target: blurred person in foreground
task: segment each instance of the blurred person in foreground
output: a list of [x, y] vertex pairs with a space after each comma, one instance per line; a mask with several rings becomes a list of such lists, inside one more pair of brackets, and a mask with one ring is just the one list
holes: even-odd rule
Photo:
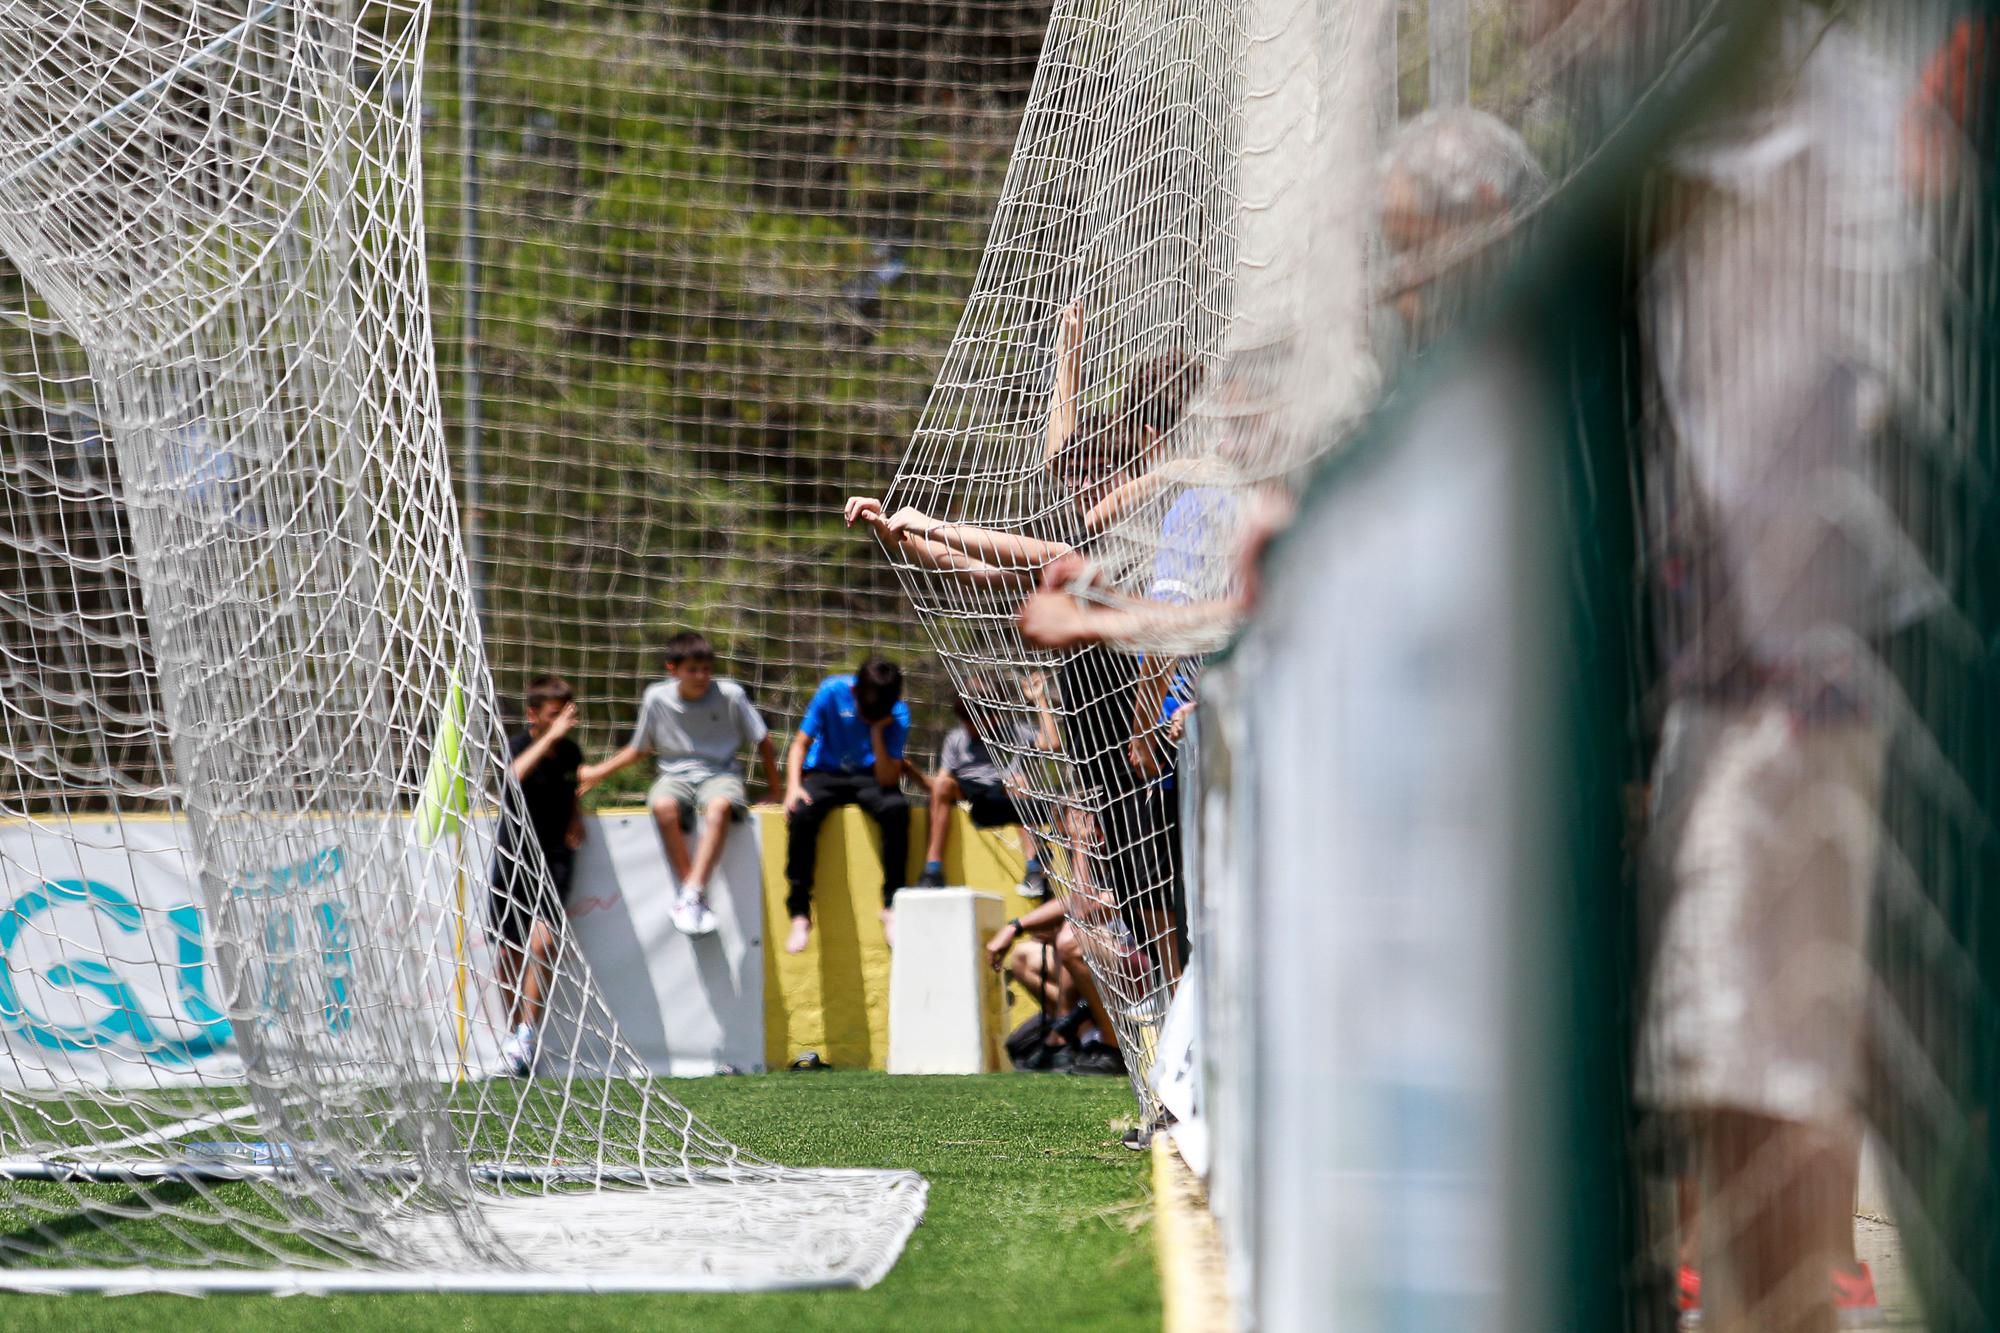
[[1645, 293], [1645, 328], [1655, 382], [1649, 524], [1669, 701], [1654, 779], [1649, 858], [1658, 910], [1639, 1049], [1638, 1098], [1683, 1125], [1695, 1154], [1682, 1231], [1700, 1265], [1681, 1268], [1681, 1306], [1709, 1329], [1808, 1333], [1880, 1322], [1872, 1276], [1854, 1252], [1854, 1213], [1861, 1134], [1857, 1111], [1871, 970], [1866, 937], [1883, 842], [1882, 779], [1902, 706], [1876, 651], [1885, 639], [1946, 608], [1947, 598], [1893, 504], [1894, 470], [1935, 416], [1925, 375], [1942, 331], [1940, 282], [1910, 162], [1913, 72], [1896, 66], [1829, 8], [1789, 5], [1747, 86], [1670, 151]]

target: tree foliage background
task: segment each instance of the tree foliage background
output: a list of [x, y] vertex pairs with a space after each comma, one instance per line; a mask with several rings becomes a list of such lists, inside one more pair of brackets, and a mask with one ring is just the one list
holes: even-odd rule
[[[435, 20], [425, 96], [427, 215], [436, 339], [453, 451], [462, 470], [473, 447], [482, 477], [467, 529], [475, 535], [491, 656], [505, 694], [544, 669], [568, 675], [583, 695], [587, 750], [618, 743], [669, 634], [685, 626], [707, 632], [776, 728], [796, 720], [818, 676], [880, 649], [902, 660], [933, 732], [940, 672], [873, 542], [841, 528], [837, 508], [847, 493], [880, 493], [906, 443], [975, 272], [1047, 18], [1048, 0], [741, 0], [643, 5], [481, 0], [465, 33], [448, 10]], [[460, 56], [471, 58], [473, 98], [459, 97]]]

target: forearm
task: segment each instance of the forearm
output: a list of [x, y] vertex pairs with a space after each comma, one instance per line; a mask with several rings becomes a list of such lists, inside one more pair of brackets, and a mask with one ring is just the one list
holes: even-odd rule
[[768, 793], [775, 795], [781, 791], [781, 781], [774, 746], [767, 735], [759, 742], [758, 753]]
[[1060, 898], [1051, 898], [1017, 919], [1023, 934], [1034, 933], [1060, 924], [1065, 917], [1067, 909], [1066, 902]]
[[900, 549], [907, 553], [915, 564], [958, 576], [969, 582], [988, 587], [1021, 588], [1032, 586], [1034, 579], [1032, 571], [1021, 569], [1002, 569], [931, 539], [910, 535], [903, 540]]
[[1064, 592], [1040, 591], [1023, 602], [1019, 619], [1025, 639], [1039, 647], [1065, 649], [1096, 643], [1131, 652], [1148, 652], [1164, 646], [1178, 653], [1203, 653], [1227, 641], [1244, 614], [1244, 603], [1235, 599], [1173, 605], [1117, 599], [1108, 604], [1098, 601], [1083, 602]]
[[1054, 380], [1049, 406], [1045, 445], [1045, 461], [1052, 459], [1074, 433], [1078, 416], [1077, 407], [1081, 377], [1081, 348], [1069, 341], [1070, 330], [1066, 327], [1057, 351]]
[[788, 789], [802, 786], [803, 762], [811, 738], [805, 733], [799, 731], [794, 736], [788, 748], [787, 759], [787, 781]]
[[899, 757], [892, 757], [887, 754], [886, 747], [878, 743], [875, 749], [873, 770], [878, 786], [887, 789], [894, 788], [899, 784], [903, 768], [903, 760]]
[[536, 768], [552, 747], [556, 738], [552, 735], [544, 734], [511, 761], [510, 770], [516, 781], [521, 782]]
[[923, 536], [1009, 573], [1028, 574], [1075, 550], [1070, 545], [966, 524], [942, 523], [934, 526]]
[[1128, 512], [1163, 489], [1169, 479], [1163, 471], [1156, 469], [1121, 484], [1086, 513], [1084, 521], [1086, 530], [1095, 533], [1104, 530]]
[[600, 778], [619, 771], [647, 757], [647, 752], [628, 744], [592, 768]]

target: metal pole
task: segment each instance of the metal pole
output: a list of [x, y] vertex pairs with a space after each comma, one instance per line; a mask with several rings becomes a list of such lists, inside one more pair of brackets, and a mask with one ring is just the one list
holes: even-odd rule
[[482, 421], [482, 386], [479, 355], [479, 281], [481, 254], [477, 228], [481, 178], [476, 120], [475, 19], [477, 0], [459, 0], [457, 13], [456, 62], [461, 161], [460, 278], [460, 339], [461, 461], [463, 489], [464, 535], [475, 615], [485, 618], [484, 573]]
[[1429, 0], [1429, 81], [1430, 105], [1434, 108], [1466, 105], [1470, 99], [1470, 24], [1467, 0]]
[[1398, 41], [1398, 22], [1399, 0], [1380, 0], [1377, 18], [1376, 43], [1374, 59], [1377, 77], [1374, 102], [1375, 128], [1378, 146], [1388, 143], [1398, 124], [1400, 73]]

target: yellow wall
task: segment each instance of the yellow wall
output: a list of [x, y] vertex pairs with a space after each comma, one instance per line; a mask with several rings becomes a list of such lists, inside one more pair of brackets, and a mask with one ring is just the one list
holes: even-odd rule
[[[823, 824], [817, 855], [813, 944], [799, 956], [785, 954], [783, 944], [789, 929], [784, 868], [788, 843], [783, 811], [775, 806], [758, 807], [764, 864], [764, 951], [766, 1058], [769, 1068], [780, 1069], [808, 1049], [838, 1068], [884, 1068], [888, 1049], [889, 956], [878, 917], [882, 904], [878, 830], [860, 809], [847, 806]], [[1000, 894], [1004, 904], [1003, 919], [1022, 914], [1035, 905], [1016, 891], [1024, 868], [1015, 829], [977, 830], [960, 808], [944, 860], [947, 883]], [[927, 810], [912, 801], [910, 881], [921, 871], [927, 828]], [[1008, 1026], [1031, 1012], [1032, 1000], [1019, 992], [1010, 997]]]

